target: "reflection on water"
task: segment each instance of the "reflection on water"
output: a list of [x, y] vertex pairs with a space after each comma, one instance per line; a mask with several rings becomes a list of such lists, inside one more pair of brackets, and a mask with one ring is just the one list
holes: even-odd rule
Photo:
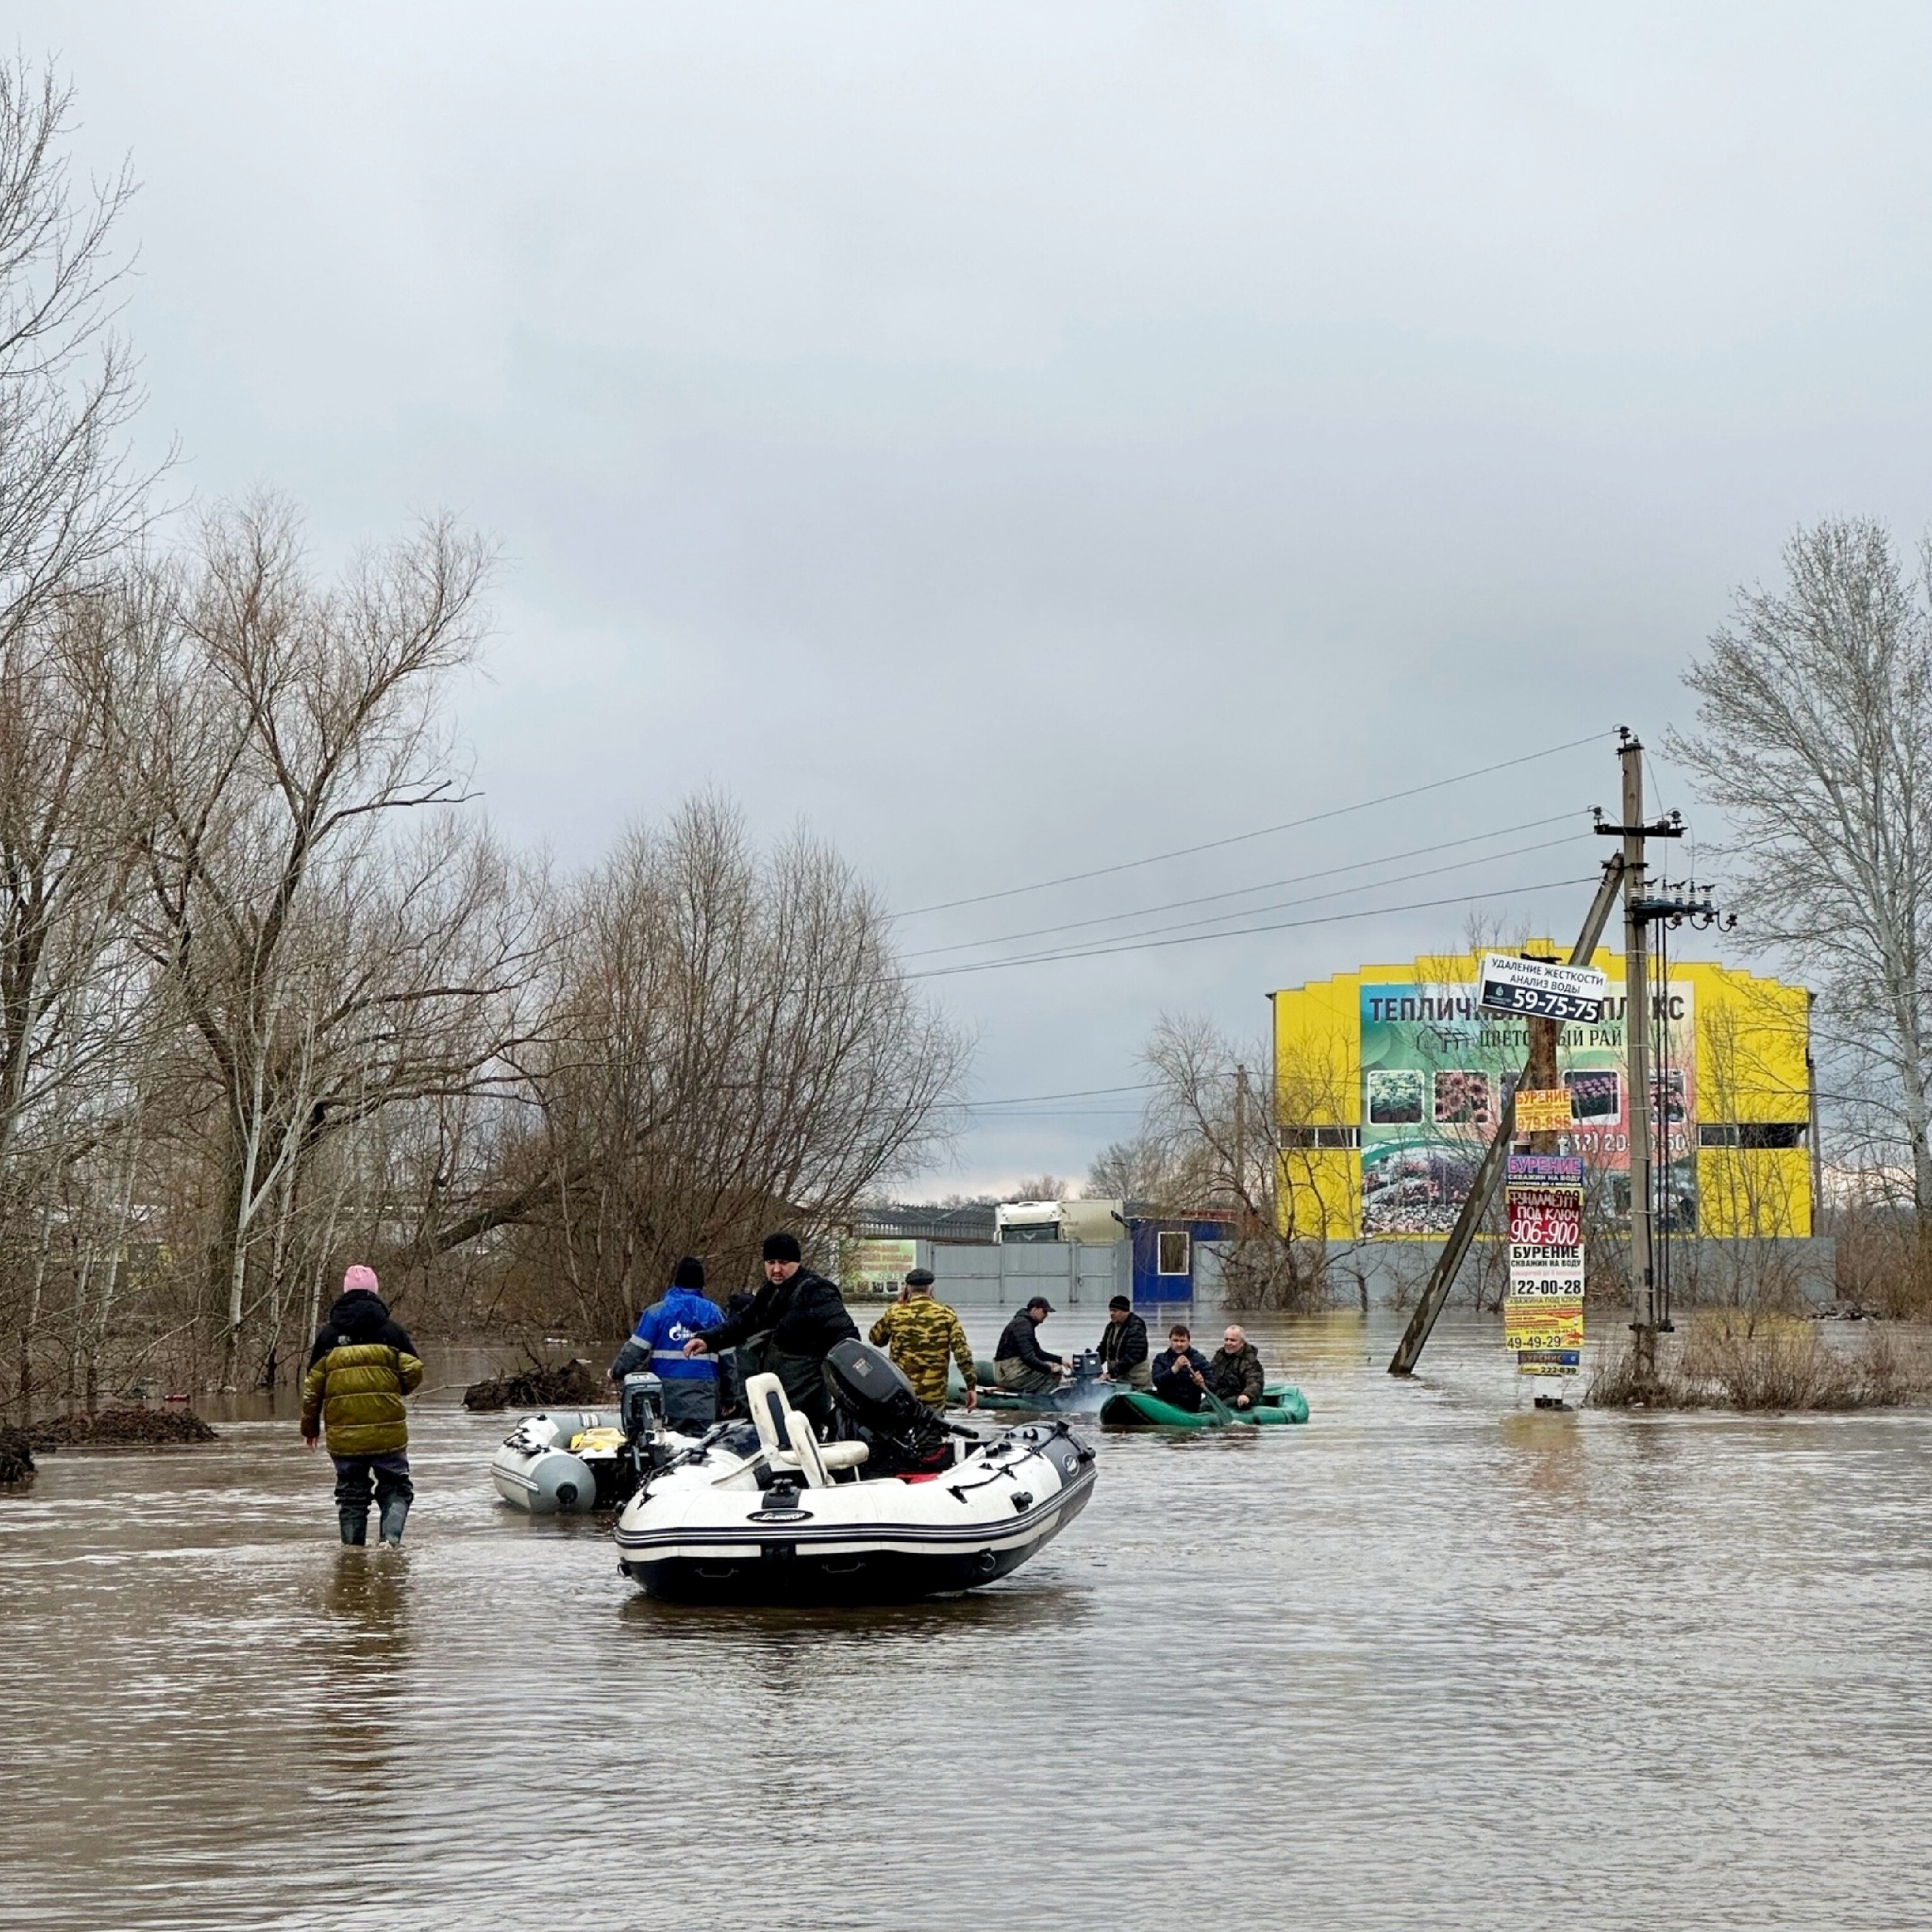
[[[302, 1452], [288, 1417], [244, 1417], [215, 1449], [139, 1457], [51, 1457], [33, 1489], [0, 1499], [0, 1657], [14, 1824], [0, 1879], [6, 1922], [51, 1927], [525, 1927], [571, 1919], [609, 1927], [1148, 1926], [1251, 1914], [1320, 1927], [1888, 1925], [1920, 1921], [1932, 1860], [1921, 1824], [1932, 1640], [1923, 1503], [1932, 1474], [1932, 1417], [1774, 1419], [1537, 1412], [1504, 1363], [1494, 1323], [1445, 1324], [1414, 1384], [1382, 1373], [1398, 1323], [1349, 1314], [1314, 1322], [1249, 1321], [1271, 1367], [1302, 1380], [1315, 1411], [1307, 1429], [1104, 1437], [1094, 1502], [1064, 1540], [999, 1589], [953, 1603], [808, 1613], [654, 1605], [630, 1589], [597, 1524], [522, 1519], [495, 1503], [483, 1469], [508, 1420], [423, 1407], [412, 1451], [420, 1497], [404, 1554], [340, 1548], [325, 1460]], [[1050, 1346], [1088, 1339], [1070, 1313], [1056, 1317]]]

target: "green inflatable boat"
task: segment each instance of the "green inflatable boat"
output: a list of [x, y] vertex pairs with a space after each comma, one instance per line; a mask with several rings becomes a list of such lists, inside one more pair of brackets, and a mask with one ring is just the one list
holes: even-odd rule
[[1120, 1390], [1109, 1396], [1100, 1411], [1100, 1421], [1105, 1426], [1131, 1429], [1162, 1428], [1195, 1429], [1307, 1423], [1309, 1407], [1300, 1389], [1289, 1385], [1274, 1385], [1266, 1388], [1259, 1402], [1249, 1411], [1238, 1410], [1230, 1405], [1208, 1406], [1191, 1413], [1141, 1390]]

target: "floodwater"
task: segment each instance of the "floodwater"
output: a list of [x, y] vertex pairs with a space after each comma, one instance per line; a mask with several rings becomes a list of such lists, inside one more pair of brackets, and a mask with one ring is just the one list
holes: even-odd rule
[[[8, 1769], [0, 1922], [44, 1928], [843, 1927], [1172, 1927], [1249, 1916], [1312, 1927], [1891, 1927], [1932, 1924], [1932, 1414], [1778, 1419], [1538, 1413], [1502, 1361], [1498, 1327], [1473, 1317], [1445, 1321], [1414, 1383], [1386, 1377], [1391, 1323], [1354, 1315], [1250, 1324], [1269, 1361], [1303, 1382], [1312, 1424], [1236, 1435], [1106, 1438], [1094, 1500], [1070, 1531], [1008, 1583], [974, 1598], [871, 1612], [724, 1612], [654, 1605], [633, 1592], [593, 1524], [529, 1521], [495, 1503], [485, 1466], [506, 1423], [426, 1403], [412, 1426], [419, 1501], [402, 1555], [338, 1548], [325, 1460], [304, 1454], [288, 1420], [234, 1424], [219, 1447], [164, 1454], [54, 1455], [26, 1495], [0, 1497], [0, 1699]], [[1062, 1314], [1048, 1337], [1066, 1349], [1086, 1335]]]

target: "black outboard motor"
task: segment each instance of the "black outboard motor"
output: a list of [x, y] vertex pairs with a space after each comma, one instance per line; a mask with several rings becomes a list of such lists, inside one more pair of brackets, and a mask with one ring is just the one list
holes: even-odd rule
[[826, 1355], [825, 1371], [835, 1404], [871, 1447], [864, 1474], [890, 1475], [928, 1472], [943, 1467], [952, 1460], [952, 1441], [947, 1426], [917, 1397], [904, 1375], [884, 1352], [854, 1338], [835, 1343]]

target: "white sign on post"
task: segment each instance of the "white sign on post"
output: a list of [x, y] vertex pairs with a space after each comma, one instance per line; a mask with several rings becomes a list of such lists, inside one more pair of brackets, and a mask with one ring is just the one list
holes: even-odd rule
[[1607, 976], [1596, 970], [1494, 954], [1484, 956], [1481, 969], [1479, 1006], [1484, 1011], [1591, 1025], [1600, 1024], [1608, 995]]

